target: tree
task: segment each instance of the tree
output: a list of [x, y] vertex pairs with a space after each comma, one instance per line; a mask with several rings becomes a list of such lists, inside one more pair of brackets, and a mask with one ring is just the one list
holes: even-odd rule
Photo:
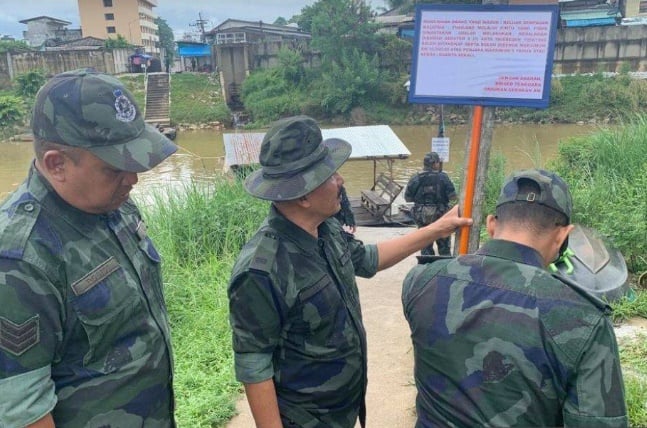
[[322, 109], [327, 113], [332, 115], [341, 114], [348, 114], [355, 107], [360, 106], [364, 102], [371, 100], [378, 95], [380, 78], [377, 56], [370, 58], [364, 53], [354, 50], [344, 52], [338, 61], [333, 62], [330, 71], [324, 72], [319, 85], [319, 95]]
[[17, 88], [16, 93], [24, 98], [34, 97], [40, 88], [47, 80], [43, 71], [35, 69], [26, 73], [18, 75], [16, 78]]
[[120, 34], [117, 34], [116, 38], [109, 38], [105, 40], [104, 45], [105, 47], [109, 49], [124, 48], [128, 48], [132, 46], [125, 38], [125, 37]]
[[371, 9], [364, 0], [320, 0], [310, 6], [304, 7], [298, 19], [299, 27], [312, 34], [312, 47], [320, 51], [325, 62], [329, 64], [334, 58], [338, 58], [345, 52], [356, 50], [372, 55], [376, 52], [378, 45], [376, 34], [378, 27], [372, 20], [373, 15]]
[[387, 2], [388, 4], [390, 9], [393, 9], [398, 8], [404, 6], [413, 6], [415, 2], [415, 0], [388, 0]]
[[158, 27], [158, 33], [160, 46], [165, 52], [166, 58], [168, 58], [168, 61], [172, 62], [174, 57], [175, 51], [174, 36], [173, 32], [171, 28], [163, 18], [157, 17], [154, 22]]
[[417, 4], [480, 4], [485, 2], [481, 0], [413, 0], [387, 0], [387, 4], [390, 9], [399, 9], [400, 13], [404, 14], [413, 12]]
[[24, 40], [19, 41], [11, 40], [0, 40], [0, 53], [4, 53], [8, 51], [27, 51], [32, 50], [28, 44]]
[[279, 17], [274, 21], [273, 25], [277, 25], [284, 26], [288, 24], [288, 21], [283, 17]]

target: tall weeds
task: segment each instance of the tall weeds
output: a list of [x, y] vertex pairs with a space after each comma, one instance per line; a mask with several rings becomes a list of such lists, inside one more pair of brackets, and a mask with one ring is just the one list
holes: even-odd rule
[[230, 327], [228, 321], [228, 300], [226, 291], [232, 266], [241, 247], [258, 227], [267, 212], [268, 205], [246, 194], [238, 180], [222, 178], [209, 185], [194, 183], [187, 185], [182, 191], [169, 194], [159, 193], [151, 196], [155, 202], [142, 209], [150, 234], [163, 258], [163, 270], [166, 300], [171, 323], [175, 362], [176, 419], [180, 427], [210, 427], [223, 426], [234, 414], [236, 401], [240, 394], [240, 385], [235, 381]]
[[168, 256], [182, 266], [196, 266], [211, 258], [237, 253], [250, 236], [259, 226], [259, 222], [267, 213], [268, 205], [248, 195], [238, 180], [224, 177], [209, 185], [196, 182], [186, 185], [183, 190], [175, 194], [159, 194], [153, 195], [155, 210], [155, 223], [150, 226], [166, 249]]
[[559, 155], [553, 166], [556, 170], [569, 184], [574, 201], [574, 222], [587, 225], [608, 236], [621, 251], [627, 260], [630, 270], [636, 272], [647, 269], [647, 116], [637, 116], [628, 125], [611, 130], [601, 130], [597, 133], [586, 137], [579, 137], [559, 146]]

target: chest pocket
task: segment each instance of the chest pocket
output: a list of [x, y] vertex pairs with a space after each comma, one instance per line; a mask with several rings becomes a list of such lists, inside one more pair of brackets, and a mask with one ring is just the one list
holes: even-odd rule
[[336, 285], [328, 275], [324, 275], [312, 285], [301, 290], [298, 296], [297, 304], [293, 309], [291, 318], [290, 341], [298, 342], [307, 345], [312, 345], [312, 349], [320, 349], [326, 347], [339, 351], [349, 346], [344, 334], [351, 326], [347, 309]]
[[[71, 302], [75, 312], [84, 329], [87, 336], [89, 348], [84, 357], [84, 365], [93, 364], [93, 369], [110, 372], [131, 359], [129, 353], [124, 353], [123, 348], [129, 347], [126, 341], [133, 337], [132, 333], [138, 326], [137, 317], [139, 311], [135, 309], [138, 303], [137, 294], [130, 287], [125, 273], [115, 257], [111, 257], [71, 284], [73, 295]], [[117, 353], [123, 361], [115, 360], [115, 356], [110, 353]], [[110, 360], [110, 365], [104, 362]]]
[[324, 275], [312, 285], [306, 288], [302, 289], [298, 296], [299, 305], [302, 309], [303, 318], [306, 322], [324, 318], [328, 316], [340, 302], [340, 296], [336, 286], [328, 276]]

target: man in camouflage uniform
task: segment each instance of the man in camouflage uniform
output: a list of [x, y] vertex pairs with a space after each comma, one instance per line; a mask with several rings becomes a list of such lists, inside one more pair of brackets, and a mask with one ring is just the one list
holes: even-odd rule
[[278, 121], [265, 135], [260, 152], [260, 168], [245, 179], [246, 190], [255, 197], [272, 201], [269, 215], [258, 231], [243, 248], [234, 267], [228, 290], [237, 380], [244, 383], [249, 404], [257, 424], [263, 426], [328, 427], [354, 427], [358, 416], [364, 424], [364, 398], [367, 380], [366, 343], [355, 276], [370, 277], [423, 247], [436, 238], [449, 235], [458, 227], [469, 224], [471, 220], [457, 217], [457, 210], [453, 210], [434, 224], [411, 233], [376, 245], [365, 245], [351, 235], [343, 236], [342, 226], [333, 216], [340, 208], [340, 194], [344, 181], [336, 171], [350, 155], [351, 144], [340, 139], [322, 140], [321, 131], [314, 120], [303, 115]]
[[159, 256], [147, 234], [139, 212], [128, 196], [140, 173], [150, 169], [177, 150], [176, 146], [144, 121], [131, 95], [116, 78], [86, 70], [78, 70], [53, 76], [37, 93], [32, 120], [35, 158], [26, 181], [0, 206], [0, 389], [0, 427], [170, 427], [175, 425], [173, 415], [172, 358], [168, 319], [163, 298]]
[[[449, 210], [449, 203], [457, 199], [455, 188], [448, 175], [442, 171], [440, 156], [435, 151], [425, 155], [423, 162], [424, 170], [412, 176], [407, 185], [404, 197], [406, 202], [413, 202], [412, 215], [417, 226], [422, 227], [434, 222]], [[451, 255], [450, 238], [446, 237], [435, 240], [439, 255]], [[421, 255], [434, 255], [433, 242], [421, 251]]]
[[571, 197], [566, 183], [554, 173], [542, 170], [518, 171], [506, 180], [497, 201], [496, 215], [487, 217], [487, 230], [492, 239], [474, 254], [417, 265], [405, 278], [402, 298], [404, 312], [411, 328], [415, 359], [415, 378], [418, 391], [417, 404], [418, 427], [454, 426], [527, 427], [549, 426], [586, 427], [626, 427], [627, 419], [621, 370], [614, 331], [609, 319], [610, 307], [568, 279], [552, 275], [545, 269], [566, 247], [572, 209]]

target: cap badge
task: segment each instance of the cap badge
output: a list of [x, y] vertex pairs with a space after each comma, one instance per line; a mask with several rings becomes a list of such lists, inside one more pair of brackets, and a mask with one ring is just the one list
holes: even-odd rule
[[126, 122], [131, 122], [135, 119], [136, 113], [136, 109], [134, 105], [123, 93], [120, 89], [117, 89], [112, 92], [116, 97], [115, 101], [116, 117], [119, 121]]

